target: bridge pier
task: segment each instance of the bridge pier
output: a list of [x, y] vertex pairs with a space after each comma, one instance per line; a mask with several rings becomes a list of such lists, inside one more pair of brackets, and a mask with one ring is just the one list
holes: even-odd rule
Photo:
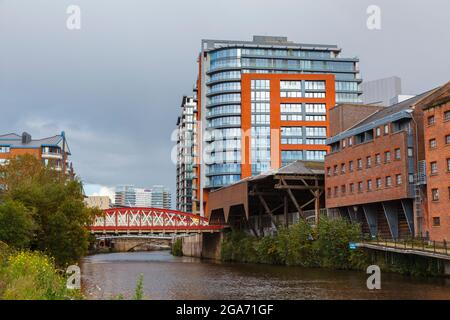
[[201, 233], [189, 236], [183, 237], [182, 240], [182, 247], [183, 255], [193, 257], [209, 259], [218, 260], [220, 259], [221, 245], [223, 241], [223, 232], [215, 232], [213, 233]]

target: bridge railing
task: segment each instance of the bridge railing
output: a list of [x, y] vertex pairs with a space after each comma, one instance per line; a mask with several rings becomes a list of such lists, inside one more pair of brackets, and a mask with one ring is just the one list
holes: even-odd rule
[[366, 236], [362, 239], [362, 243], [375, 244], [381, 246], [407, 250], [413, 250], [426, 252], [438, 254], [450, 255], [450, 250], [448, 242], [444, 239], [443, 241], [429, 240], [422, 237], [414, 237], [402, 239], [393, 239], [378, 237], [373, 238]]

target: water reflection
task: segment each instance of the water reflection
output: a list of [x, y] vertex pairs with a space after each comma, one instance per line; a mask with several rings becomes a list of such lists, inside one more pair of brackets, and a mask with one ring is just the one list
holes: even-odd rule
[[179, 299], [183, 300], [196, 299], [450, 299], [450, 281], [443, 279], [421, 279], [405, 277], [393, 274], [382, 274], [382, 290], [369, 291], [366, 286], [367, 275], [363, 272], [318, 269], [265, 265], [218, 263], [187, 257], [173, 257], [167, 251], [152, 252], [118, 253], [93, 255], [85, 258], [82, 263], [82, 280], [83, 290], [89, 299], [110, 299], [120, 294], [126, 297], [131, 297], [140, 273], [144, 273], [144, 289], [146, 297], [150, 299]]

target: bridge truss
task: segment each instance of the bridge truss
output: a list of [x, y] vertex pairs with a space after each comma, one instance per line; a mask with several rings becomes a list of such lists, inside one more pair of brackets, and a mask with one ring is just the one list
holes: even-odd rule
[[220, 225], [209, 225], [208, 219], [194, 214], [178, 211], [159, 208], [126, 208], [115, 208], [104, 210], [103, 214], [96, 217], [94, 223], [89, 227], [90, 231], [97, 234], [102, 233], [128, 233], [138, 234], [143, 233], [173, 233], [184, 232], [188, 233], [201, 232], [212, 232], [219, 231], [224, 227]]

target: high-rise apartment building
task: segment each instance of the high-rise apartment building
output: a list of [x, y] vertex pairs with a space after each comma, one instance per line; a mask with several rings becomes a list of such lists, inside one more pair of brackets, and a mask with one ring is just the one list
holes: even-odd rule
[[358, 58], [344, 58], [340, 56], [341, 49], [334, 45], [293, 43], [285, 37], [254, 36], [252, 41], [203, 40], [198, 62], [199, 70], [195, 92], [197, 97], [198, 143], [194, 146], [193, 201], [193, 212], [203, 214], [210, 189], [222, 187], [241, 179], [299, 159], [317, 161], [323, 161], [326, 152], [325, 139], [328, 134], [328, 110], [336, 103], [360, 103], [360, 89], [359, 62]]
[[118, 185], [115, 190], [115, 207], [149, 207], [169, 209], [171, 208], [171, 195], [168, 189], [163, 186], [159, 185], [155, 185], [151, 188], [137, 188], [132, 185]]
[[136, 196], [135, 187], [132, 185], [118, 185], [120, 186], [116, 186], [115, 191], [115, 203], [114, 201], [115, 206], [130, 207], [134, 207], [136, 204]]
[[53, 169], [56, 171], [64, 173], [74, 178], [74, 173], [72, 164], [69, 158], [71, 154], [66, 138], [65, 133], [61, 131], [61, 134], [46, 138], [40, 139], [32, 139], [31, 135], [25, 132], [21, 135], [13, 133], [4, 135], [0, 135], [0, 165], [7, 163], [9, 159], [16, 157], [20, 155], [29, 154], [34, 156], [38, 159], [41, 160], [44, 165]]
[[152, 207], [168, 209], [172, 208], [171, 207], [171, 194], [168, 188], [165, 187], [161, 185], [154, 185], [151, 190], [152, 190]]
[[177, 210], [188, 212], [192, 212], [192, 191], [194, 144], [197, 141], [196, 136], [196, 128], [195, 124], [196, 120], [197, 106], [194, 96], [184, 96], [181, 105], [181, 114], [178, 118], [177, 123], [177, 180], [176, 203]]

